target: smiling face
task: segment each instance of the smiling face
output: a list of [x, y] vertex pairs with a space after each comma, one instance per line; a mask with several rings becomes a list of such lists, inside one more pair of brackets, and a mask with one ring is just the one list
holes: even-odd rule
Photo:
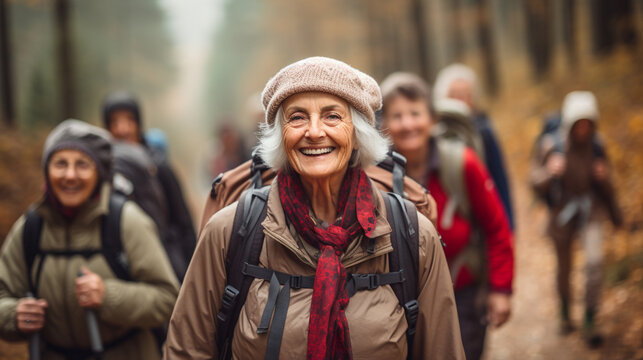
[[86, 202], [93, 192], [97, 185], [98, 179], [98, 171], [95, 163], [89, 156], [82, 152], [77, 150], [59, 150], [52, 155], [48, 163], [47, 169], [50, 187], [55, 197], [60, 201], [63, 206], [71, 208], [77, 208]]
[[293, 95], [282, 103], [284, 119], [279, 119], [282, 123], [283, 144], [290, 167], [304, 179], [310, 180], [337, 177], [341, 180], [347, 170], [352, 151], [357, 147], [354, 137], [354, 129], [348, 104], [343, 99], [329, 94], [317, 92], [307, 92]]
[[385, 105], [384, 120], [383, 126], [388, 132], [396, 150], [407, 157], [411, 153], [417, 151], [426, 146], [432, 131], [433, 125], [430, 113], [426, 103], [423, 99], [411, 100], [403, 96], [399, 95], [387, 101]]

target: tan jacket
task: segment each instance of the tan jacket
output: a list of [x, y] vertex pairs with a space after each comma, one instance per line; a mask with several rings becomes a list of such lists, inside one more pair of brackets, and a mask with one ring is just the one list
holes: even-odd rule
[[[165, 359], [210, 359], [219, 357], [216, 342], [216, 316], [221, 305], [222, 293], [226, 284], [225, 259], [236, 207], [235, 203], [213, 215], [205, 227], [185, 279], [171, 320], [165, 351]], [[419, 214], [419, 253], [418, 300], [420, 309], [413, 353], [415, 359], [464, 359], [452, 285], [444, 254], [434, 227], [425, 217]], [[390, 286], [386, 285], [370, 291], [358, 291], [351, 299], [345, 313], [349, 324], [354, 359], [405, 359], [407, 354], [406, 323], [404, 312]], [[310, 276], [315, 274], [316, 262], [288, 229], [276, 186], [269, 193], [266, 218], [263, 223], [265, 239], [258, 265], [280, 272]], [[267, 334], [258, 335], [256, 331], [268, 296], [269, 283], [255, 278], [251, 286], [234, 332], [232, 347], [233, 359], [264, 359], [267, 340]], [[354, 273], [388, 273], [388, 253], [392, 251], [390, 235], [391, 228], [386, 219], [385, 207], [380, 193], [375, 191], [377, 214], [375, 234], [375, 254], [367, 254], [365, 241], [351, 245], [340, 259], [348, 271]], [[305, 359], [312, 289], [292, 289], [280, 354], [281, 359]]]
[[[233, 169], [221, 174], [221, 179], [215, 180], [211, 191], [205, 200], [205, 206], [203, 211], [199, 228], [199, 236], [205, 225], [212, 215], [227, 206], [238, 200], [244, 190], [248, 189], [251, 185], [251, 172], [252, 160], [249, 160]], [[437, 217], [437, 207], [435, 201], [432, 196], [428, 193], [424, 187], [406, 175], [404, 178], [404, 197], [413, 202], [420, 213], [427, 217], [431, 222], [435, 224]], [[385, 191], [393, 191], [393, 177], [392, 173], [377, 166], [370, 166], [365, 169], [367, 175], [377, 187]], [[265, 169], [261, 174], [262, 184], [268, 184], [276, 177], [276, 172], [272, 169]]]
[[[85, 311], [78, 305], [75, 294], [75, 281], [80, 267], [85, 266], [104, 280], [105, 294], [102, 306], [97, 311], [100, 332], [104, 345], [115, 341], [133, 329], [142, 329], [137, 334], [104, 353], [103, 359], [149, 359], [160, 358], [157, 343], [149, 329], [160, 326], [168, 321], [178, 292], [178, 283], [159, 240], [155, 226], [149, 217], [133, 202], [127, 202], [123, 208], [121, 224], [122, 241], [134, 282], [127, 282], [116, 278], [102, 254], [98, 254], [86, 259], [79, 255], [67, 257], [49, 255], [45, 258], [37, 291], [39, 297], [46, 299], [48, 303], [42, 336], [45, 341], [55, 346], [67, 348], [90, 348]], [[40, 245], [42, 250], [101, 249], [100, 227], [101, 216], [108, 211], [109, 186], [103, 186], [99, 200], [89, 202], [69, 225], [47, 202], [41, 202], [35, 209], [44, 219]], [[0, 257], [0, 337], [11, 340], [25, 340], [26, 336], [17, 330], [15, 322], [15, 310], [19, 298], [24, 296], [28, 289], [26, 265], [24, 259], [22, 238], [24, 223], [24, 216], [15, 223], [4, 244]], [[56, 353], [45, 349], [43, 359], [63, 359]], [[37, 255], [32, 271], [34, 275], [40, 259]]]

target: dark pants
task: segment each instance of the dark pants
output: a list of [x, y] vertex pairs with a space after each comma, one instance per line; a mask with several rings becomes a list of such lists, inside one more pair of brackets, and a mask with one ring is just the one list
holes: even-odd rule
[[571, 224], [567, 226], [559, 228], [551, 232], [556, 250], [557, 260], [557, 285], [559, 296], [563, 304], [570, 304], [570, 274], [572, 266], [572, 246], [574, 238], [576, 234], [580, 235], [582, 248], [585, 254], [585, 302], [587, 310], [594, 311], [598, 308], [601, 290], [603, 249], [602, 250], [603, 235], [602, 222], [599, 220], [591, 220], [581, 228], [576, 228]]
[[476, 285], [474, 285], [455, 291], [455, 298], [457, 309], [461, 333], [466, 359], [471, 360], [476, 360], [481, 358], [482, 353], [485, 341], [486, 330], [485, 309], [484, 305], [480, 300], [480, 288]]

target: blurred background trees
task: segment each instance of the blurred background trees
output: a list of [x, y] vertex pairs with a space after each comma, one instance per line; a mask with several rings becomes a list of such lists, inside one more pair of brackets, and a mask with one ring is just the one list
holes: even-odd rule
[[165, 14], [156, 0], [113, 0], [107, 1], [65, 0], [3, 0], [0, 14], [2, 34], [2, 95], [3, 119], [8, 124], [11, 118], [24, 129], [39, 124], [53, 125], [70, 116], [95, 122], [99, 117], [102, 97], [110, 90], [125, 88], [145, 94], [152, 100], [168, 85], [174, 80], [173, 51], [165, 21]]
[[529, 0], [518, 1], [502, 0], [415, 0], [383, 1], [363, 0], [348, 2], [332, 0], [317, 4], [285, 0], [237, 0], [227, 2], [225, 20], [220, 27], [211, 53], [208, 95], [211, 100], [209, 110], [215, 114], [236, 111], [250, 94], [260, 91], [268, 78], [285, 64], [307, 56], [324, 55], [341, 59], [373, 75], [379, 81], [391, 72], [401, 70], [416, 72], [431, 81], [439, 69], [452, 62], [464, 62], [474, 67], [482, 76], [488, 95], [501, 90], [509, 90], [518, 82], [540, 81], [553, 71], [575, 72], [581, 70], [578, 66], [579, 59], [591, 59], [606, 53], [620, 44], [635, 47], [641, 35], [642, 6], [640, 1], [610, 0], [577, 1]]

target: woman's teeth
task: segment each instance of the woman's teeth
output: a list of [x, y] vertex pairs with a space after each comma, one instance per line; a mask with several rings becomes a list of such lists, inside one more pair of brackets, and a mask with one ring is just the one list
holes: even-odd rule
[[314, 149], [306, 148], [299, 150], [305, 155], [321, 155], [329, 153], [333, 151], [335, 149], [332, 147], [327, 147], [326, 148], [322, 148]]

